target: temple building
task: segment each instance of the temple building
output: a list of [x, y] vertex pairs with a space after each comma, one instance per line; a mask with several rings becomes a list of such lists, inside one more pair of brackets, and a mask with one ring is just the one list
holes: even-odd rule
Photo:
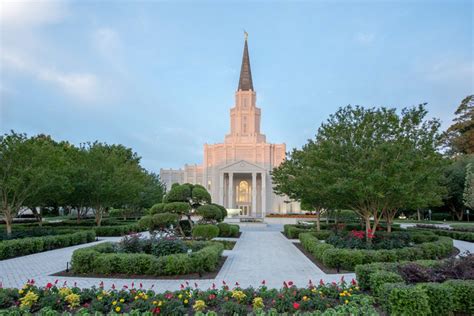
[[161, 180], [166, 184], [168, 191], [173, 183], [185, 183], [200, 184], [206, 187], [210, 193], [213, 201], [222, 205], [229, 209], [240, 209], [240, 216], [263, 217], [269, 213], [286, 213], [299, 211], [299, 203], [291, 201], [287, 198], [274, 194], [270, 171], [282, 163], [286, 154], [286, 145], [267, 143], [265, 135], [260, 132], [261, 110], [256, 104], [256, 93], [253, 85], [248, 48], [248, 40], [246, 35], [244, 45], [242, 62], [238, 87], [235, 93], [235, 105], [230, 110], [230, 132], [226, 135], [223, 143], [204, 145], [204, 157], [202, 165], [185, 165], [183, 169], [160, 169]]

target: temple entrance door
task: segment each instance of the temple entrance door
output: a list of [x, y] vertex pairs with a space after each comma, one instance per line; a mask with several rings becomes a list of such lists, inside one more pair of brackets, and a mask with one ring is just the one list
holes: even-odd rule
[[239, 205], [240, 213], [241, 216], [250, 216], [250, 205]]

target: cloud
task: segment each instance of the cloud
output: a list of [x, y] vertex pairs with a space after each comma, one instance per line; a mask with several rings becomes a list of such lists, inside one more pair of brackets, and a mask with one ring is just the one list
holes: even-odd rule
[[109, 58], [117, 53], [121, 48], [121, 42], [120, 38], [118, 34], [114, 29], [107, 27], [103, 27], [98, 29], [94, 31], [93, 37], [95, 45], [99, 51], [105, 58]]
[[21, 55], [4, 50], [0, 56], [0, 65], [3, 67], [15, 70], [25, 74], [30, 75], [39, 80], [51, 83], [65, 92], [73, 96], [78, 97], [85, 101], [92, 101], [97, 98], [99, 89], [98, 88], [99, 83], [98, 79], [94, 74], [86, 73], [66, 72], [60, 71], [52, 67], [46, 67], [38, 64]]
[[51, 1], [39, 0], [35, 1], [17, 0], [2, 0], [0, 3], [0, 24], [2, 28], [28, 28], [43, 24], [55, 23], [63, 19], [66, 13], [64, 2], [60, 1]]
[[375, 39], [375, 35], [374, 33], [360, 32], [354, 35], [354, 40], [358, 43], [363, 45], [367, 45], [373, 43]]

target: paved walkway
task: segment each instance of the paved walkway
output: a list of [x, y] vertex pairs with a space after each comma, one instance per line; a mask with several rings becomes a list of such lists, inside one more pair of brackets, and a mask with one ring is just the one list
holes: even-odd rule
[[[244, 287], [250, 286], [258, 287], [264, 279], [268, 287], [280, 288], [284, 281], [291, 281], [300, 286], [306, 286], [310, 278], [314, 283], [322, 279], [326, 282], [338, 281], [343, 274], [327, 275], [316, 266], [287, 239], [280, 232], [278, 226], [259, 229], [244, 229], [243, 233], [232, 251], [225, 251], [224, 255], [228, 257], [223, 267], [215, 279], [203, 280], [188, 280], [192, 286], [196, 282], [202, 288], [208, 288], [214, 283], [219, 287], [223, 281], [232, 286], [237, 282]], [[40, 285], [59, 280], [60, 284], [65, 282], [69, 285], [76, 285], [80, 287], [89, 287], [96, 286], [103, 280], [105, 288], [113, 285], [119, 288], [125, 285], [130, 286], [133, 280], [137, 286], [141, 282], [146, 289], [153, 286], [156, 291], [175, 290], [187, 280], [138, 280], [104, 278], [60, 277], [50, 276], [54, 273], [65, 270], [66, 264], [70, 259], [74, 250], [106, 241], [116, 241], [120, 238], [105, 238], [98, 242], [59, 249], [21, 257], [0, 261], [0, 281], [3, 287], [20, 287], [29, 279], [33, 279]], [[352, 273], [343, 275], [349, 281], [356, 276]]]

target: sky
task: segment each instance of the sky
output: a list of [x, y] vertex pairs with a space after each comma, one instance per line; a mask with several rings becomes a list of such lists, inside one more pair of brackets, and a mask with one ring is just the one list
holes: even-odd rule
[[243, 31], [247, 31], [254, 87], [257, 93], [257, 104], [262, 110], [262, 131], [272, 143], [286, 143], [288, 150], [302, 145], [316, 134], [318, 126], [341, 106], [351, 105], [395, 107], [399, 109], [426, 102], [430, 117], [440, 118], [444, 129], [450, 125], [456, 108], [464, 97], [474, 92], [474, 42], [473, 1], [161, 1], [92, 1], [40, 1], [2, 0], [0, 4], [0, 134], [13, 130], [33, 135], [41, 133], [77, 144], [97, 140], [109, 143], [119, 143], [130, 147], [142, 157], [142, 166], [157, 173], [160, 168], [180, 168], [186, 163], [202, 163], [203, 143], [220, 143], [229, 131], [229, 113], [237, 86], [244, 41]]

